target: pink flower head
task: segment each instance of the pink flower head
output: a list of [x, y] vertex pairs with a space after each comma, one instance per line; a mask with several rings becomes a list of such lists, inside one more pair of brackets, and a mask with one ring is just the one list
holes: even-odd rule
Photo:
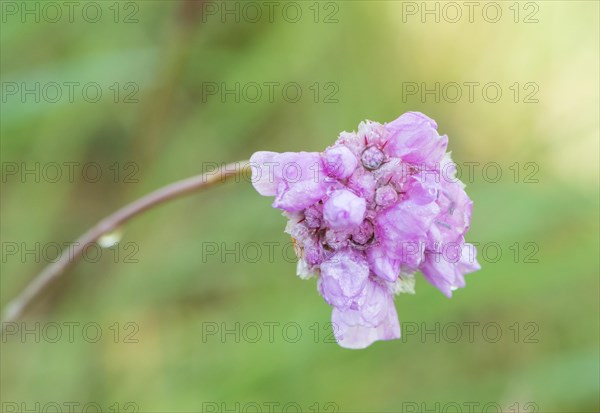
[[345, 348], [364, 348], [376, 341], [400, 338], [400, 329], [393, 296], [402, 291], [411, 292], [415, 272], [420, 271], [428, 282], [450, 297], [455, 289], [465, 286], [464, 275], [479, 269], [474, 246], [465, 242], [464, 237], [470, 226], [472, 202], [464, 190], [464, 185], [455, 177], [450, 156], [446, 151], [448, 138], [437, 133], [437, 123], [419, 112], [410, 112], [385, 125], [370, 121], [362, 122], [357, 132], [342, 132], [336, 143], [321, 153], [290, 153], [256, 152], [250, 160], [254, 187], [262, 195], [275, 197], [274, 207], [283, 210], [289, 221], [286, 230], [296, 242], [298, 258], [298, 275], [302, 278], [318, 276], [318, 291], [333, 308], [332, 323], [337, 342]]

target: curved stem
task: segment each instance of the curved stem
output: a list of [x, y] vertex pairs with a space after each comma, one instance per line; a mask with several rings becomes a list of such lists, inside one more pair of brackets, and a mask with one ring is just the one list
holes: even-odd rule
[[220, 183], [224, 183], [228, 178], [241, 176], [249, 171], [249, 161], [241, 161], [222, 166], [216, 170], [175, 182], [150, 193], [118, 210], [96, 224], [76, 240], [74, 248], [62, 253], [59, 259], [48, 266], [32, 280], [20, 294], [5, 307], [5, 316], [3, 322], [17, 321], [45, 292], [52, 284], [65, 275], [67, 271], [82, 255], [87, 246], [91, 243], [95, 243], [100, 237], [113, 231], [134, 217], [149, 209], [176, 198]]

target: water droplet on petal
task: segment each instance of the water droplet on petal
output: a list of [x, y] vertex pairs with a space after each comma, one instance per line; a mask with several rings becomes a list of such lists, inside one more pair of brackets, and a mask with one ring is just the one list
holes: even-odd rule
[[111, 248], [118, 244], [122, 238], [124, 232], [120, 228], [108, 233], [104, 234], [98, 239], [97, 243], [103, 248]]

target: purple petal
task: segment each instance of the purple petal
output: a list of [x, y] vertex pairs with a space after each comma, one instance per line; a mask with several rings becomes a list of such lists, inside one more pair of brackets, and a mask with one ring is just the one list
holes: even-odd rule
[[250, 159], [250, 163], [252, 175], [252, 184], [259, 194], [265, 196], [275, 196], [278, 182], [274, 170], [276, 164], [275, 159], [279, 154], [275, 152], [260, 151], [253, 154]]
[[325, 173], [330, 176], [340, 179], [345, 179], [351, 176], [358, 164], [358, 160], [350, 150], [345, 146], [339, 145], [327, 149], [324, 154], [324, 161], [323, 161]]
[[423, 264], [421, 270], [426, 279], [448, 297], [452, 297], [452, 291], [465, 286], [464, 275], [471, 272], [478, 270], [480, 266], [476, 259], [476, 251], [473, 245], [465, 243], [459, 246], [459, 251], [460, 255], [458, 256], [444, 252], [434, 253], [427, 253]]
[[366, 285], [369, 273], [368, 263], [362, 254], [354, 250], [348, 248], [339, 251], [321, 264], [321, 277], [319, 280], [319, 289], [325, 300], [331, 305], [338, 307], [346, 307], [350, 305], [353, 299], [363, 292]]
[[365, 170], [359, 167], [355, 172], [349, 179], [348, 184], [348, 188], [352, 189], [353, 191], [368, 202], [372, 202], [374, 198], [377, 183], [375, 179], [371, 173], [365, 172]]
[[394, 283], [399, 276], [401, 264], [400, 260], [391, 258], [383, 247], [379, 245], [371, 247], [367, 251], [367, 258], [371, 271], [377, 276], [383, 279]]
[[401, 260], [400, 262], [412, 268], [416, 268], [421, 262], [423, 258], [422, 253], [424, 249], [427, 238], [427, 232], [433, 221], [439, 212], [439, 208], [434, 202], [424, 205], [419, 205], [410, 201], [396, 203], [397, 204], [381, 212], [375, 219], [375, 232], [378, 240], [385, 249], [390, 257]]
[[417, 112], [409, 112], [402, 115], [395, 120], [385, 125], [386, 129], [390, 136], [385, 149], [388, 155], [401, 158], [406, 162], [431, 165], [438, 164], [441, 160], [446, 152], [448, 140], [447, 136], [440, 136], [437, 132], [437, 124], [433, 120], [421, 113]]
[[326, 193], [328, 182], [322, 171], [322, 167], [320, 154], [311, 152], [304, 152], [294, 153], [289, 152], [280, 154], [272, 159], [275, 163], [274, 176], [274, 180], [276, 184], [276, 196], [273, 206], [286, 211], [300, 211], [310, 206], [321, 199]]
[[340, 346], [351, 349], [359, 349], [366, 348], [374, 342], [380, 340], [390, 340], [399, 338], [401, 333], [397, 315], [392, 296], [384, 287], [374, 282], [370, 281], [369, 293], [365, 295], [365, 299], [359, 309], [344, 309], [334, 308], [332, 314], [332, 325], [337, 342]]
[[362, 222], [365, 216], [366, 208], [366, 201], [347, 190], [336, 190], [324, 204], [323, 217], [326, 224], [331, 228], [335, 230], [351, 230], [358, 227]]

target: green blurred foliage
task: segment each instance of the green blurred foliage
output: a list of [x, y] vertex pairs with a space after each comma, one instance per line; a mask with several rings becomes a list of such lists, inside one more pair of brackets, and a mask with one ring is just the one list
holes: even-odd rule
[[[496, 344], [476, 333], [474, 342], [407, 334], [403, 340], [379, 343], [359, 352], [342, 349], [327, 339], [330, 309], [317, 294], [314, 280], [304, 282], [295, 277], [295, 265], [279, 247], [272, 262], [264, 257], [255, 262], [206, 255], [206, 244], [288, 243], [283, 217], [246, 182], [231, 183], [151, 211], [127, 225], [121, 244], [135, 242], [137, 263], [125, 263], [107, 249], [98, 263], [81, 262], [29, 317], [26, 323], [98, 322], [104, 335], [97, 343], [63, 338], [56, 343], [15, 335], [3, 338], [0, 395], [3, 403], [96, 402], [106, 411], [116, 403], [134, 402], [141, 411], [200, 411], [206, 403], [279, 403], [296, 402], [306, 410], [332, 402], [342, 411], [399, 412], [411, 402], [432, 409], [439, 403], [497, 403], [507, 410], [533, 402], [541, 412], [590, 412], [599, 410], [598, 148], [599, 136], [599, 7], [596, 1], [536, 1], [538, 23], [514, 23], [510, 3], [502, 3], [503, 19], [489, 24], [476, 13], [474, 22], [421, 21], [420, 16], [407, 16], [402, 1], [319, 2], [319, 23], [314, 22], [314, 2], [300, 2], [303, 18], [291, 24], [276, 11], [273, 21], [222, 21], [200, 2], [144, 1], [116, 3], [121, 16], [114, 22], [114, 2], [99, 2], [104, 18], [91, 24], [76, 13], [73, 21], [52, 22], [10, 14], [2, 1], [1, 66], [2, 83], [97, 82], [105, 95], [95, 104], [81, 98], [53, 103], [3, 95], [1, 114], [2, 163], [97, 162], [105, 174], [98, 183], [63, 179], [55, 183], [2, 175], [2, 243], [68, 243], [101, 217], [154, 188], [202, 171], [207, 165], [244, 159], [257, 150], [318, 151], [330, 144], [341, 130], [354, 130], [362, 119], [389, 121], [407, 110], [420, 110], [437, 120], [440, 132], [448, 134], [456, 162], [498, 162], [504, 175], [493, 184], [478, 169], [467, 189], [475, 204], [469, 241], [500, 244], [502, 258], [481, 260], [482, 270], [467, 277], [467, 287], [449, 300], [419, 277], [416, 296], [401, 295], [396, 302], [401, 322], [411, 326], [474, 322], [499, 324], [503, 336]], [[457, 103], [403, 97], [403, 83], [498, 82], [504, 94], [498, 103], [488, 103], [477, 94], [472, 104], [464, 97]], [[264, 98], [255, 103], [202, 95], [205, 83], [299, 82], [304, 96], [292, 104], [276, 94], [273, 103]], [[296, 323], [303, 329], [300, 341], [282, 340], [280, 327], [272, 344], [264, 337], [256, 343], [205, 335], [208, 322], [229, 328], [252, 323]], [[0, 301], [5, 306], [45, 264], [6, 255], [3, 248]], [[538, 103], [514, 102], [509, 85], [536, 82]], [[134, 161], [138, 183], [115, 182], [109, 166], [117, 162], [120, 168]], [[538, 165], [537, 183], [523, 183], [527, 161]], [[337, 84], [337, 103], [323, 103], [326, 82]], [[139, 86], [135, 103], [123, 102], [127, 81]], [[524, 263], [525, 243], [536, 243], [536, 263]], [[525, 342], [526, 322], [536, 325], [535, 343]], [[124, 342], [128, 322], [134, 323], [136, 344]], [[509, 167], [518, 161], [521, 175], [517, 184]], [[110, 86], [118, 81], [121, 94], [116, 104]], [[316, 104], [310, 86], [318, 81], [321, 94]], [[334, 11], [337, 22], [325, 23], [321, 20]], [[515, 262], [513, 244], [519, 243], [520, 258]], [[122, 336], [114, 343], [114, 322]], [[138, 22], [123, 22], [130, 12]], [[515, 323], [521, 336], [514, 343]]]

